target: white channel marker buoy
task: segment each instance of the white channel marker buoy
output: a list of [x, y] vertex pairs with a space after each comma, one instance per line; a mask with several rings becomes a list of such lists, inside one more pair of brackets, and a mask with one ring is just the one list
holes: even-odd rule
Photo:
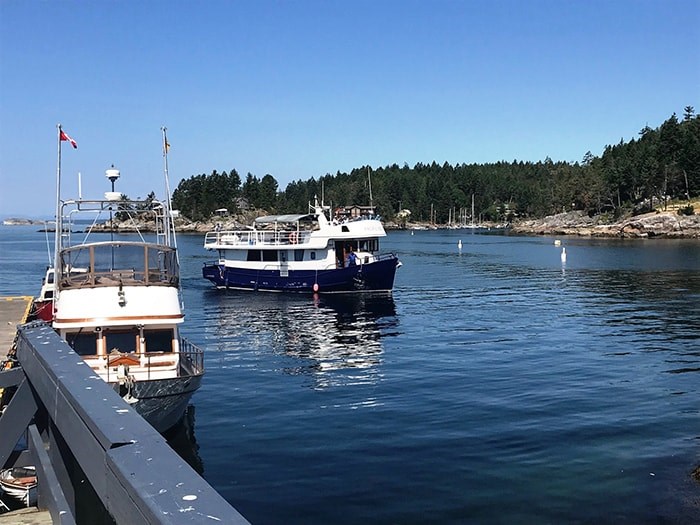
[[561, 244], [561, 240], [557, 239], [553, 241], [555, 246], [560, 246]]
[[462, 243], [461, 238], [458, 242], [458, 249], [461, 250], [462, 248]]
[[562, 263], [566, 263], [567, 258], [566, 249], [565, 247], [562, 248], [561, 257], [561, 261]]

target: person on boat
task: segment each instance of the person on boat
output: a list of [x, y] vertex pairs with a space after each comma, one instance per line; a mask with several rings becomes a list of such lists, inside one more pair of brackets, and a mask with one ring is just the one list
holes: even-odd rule
[[347, 254], [346, 261], [346, 267], [355, 266], [357, 263], [357, 259], [356, 255], [353, 250], [352, 246], [349, 246], [349, 250]]

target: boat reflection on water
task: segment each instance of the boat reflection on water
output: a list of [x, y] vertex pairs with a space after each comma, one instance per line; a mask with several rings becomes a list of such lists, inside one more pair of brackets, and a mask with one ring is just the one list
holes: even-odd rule
[[398, 319], [393, 297], [387, 293], [332, 294], [301, 297], [281, 294], [245, 294], [229, 291], [220, 293], [220, 314], [215, 336], [220, 350], [225, 354], [231, 352], [269, 355], [270, 351], [283, 359], [273, 366], [291, 375], [308, 375], [312, 381], [309, 386], [315, 389], [344, 385], [377, 383], [381, 373], [377, 366], [382, 360], [384, 338], [397, 335]]
[[166, 432], [164, 436], [173, 450], [195, 470], [198, 474], [202, 475], [204, 471], [203, 463], [199, 453], [199, 446], [197, 443], [194, 430], [195, 426], [195, 409], [194, 405], [189, 405], [186, 410], [184, 416], [180, 422]]
[[356, 294], [358, 295], [316, 296], [313, 301], [314, 306], [303, 318], [299, 318], [293, 336], [288, 338], [284, 350], [287, 355], [303, 360], [307, 364], [286, 369], [289, 373], [311, 373], [315, 381], [314, 388], [324, 388], [340, 385], [374, 383], [379, 379], [380, 371], [376, 368], [381, 362], [383, 352], [382, 339], [395, 333], [397, 322], [394, 300], [390, 295], [378, 295]]

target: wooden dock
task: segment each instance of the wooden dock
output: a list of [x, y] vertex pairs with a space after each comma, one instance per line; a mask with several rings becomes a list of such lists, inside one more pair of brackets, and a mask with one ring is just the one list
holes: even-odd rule
[[15, 338], [17, 325], [25, 323], [29, 315], [31, 309], [33, 298], [29, 296], [17, 296], [13, 297], [0, 297], [0, 360], [2, 360], [10, 350]]

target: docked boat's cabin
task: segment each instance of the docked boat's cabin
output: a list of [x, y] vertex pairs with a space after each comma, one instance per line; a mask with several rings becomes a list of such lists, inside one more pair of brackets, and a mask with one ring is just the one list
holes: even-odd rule
[[58, 281], [59, 288], [104, 286], [125, 285], [155, 285], [178, 286], [178, 265], [175, 249], [167, 246], [136, 242], [127, 242], [115, 243], [105, 242], [77, 246], [65, 249], [60, 254], [61, 272]]
[[134, 326], [102, 327], [62, 330], [61, 334], [74, 351], [83, 357], [94, 370], [109, 379], [117, 380], [119, 375], [124, 374], [124, 368], [137, 379], [154, 379], [160, 377], [169, 377], [176, 374], [179, 361], [180, 347], [177, 326], [147, 327], [140, 325]]

